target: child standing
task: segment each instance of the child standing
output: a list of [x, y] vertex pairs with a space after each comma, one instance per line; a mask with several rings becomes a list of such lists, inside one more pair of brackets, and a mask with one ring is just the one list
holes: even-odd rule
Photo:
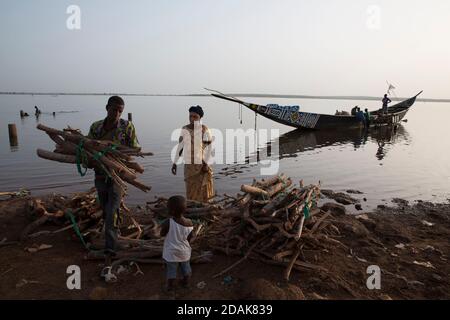
[[177, 272], [178, 266], [180, 266], [182, 277], [182, 283], [184, 287], [188, 287], [190, 278], [192, 271], [190, 266], [191, 250], [190, 241], [192, 236], [193, 224], [191, 220], [184, 217], [184, 214], [186, 210], [186, 199], [181, 196], [173, 196], [168, 201], [167, 205], [170, 218], [162, 225], [161, 236], [165, 238], [163, 250], [163, 258], [166, 263], [167, 291], [173, 291], [177, 277]]

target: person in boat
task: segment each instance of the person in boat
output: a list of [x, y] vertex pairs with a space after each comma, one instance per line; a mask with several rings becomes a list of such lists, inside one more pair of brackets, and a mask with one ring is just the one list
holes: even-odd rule
[[[116, 255], [116, 250], [118, 249], [117, 240], [117, 234], [122, 218], [120, 210], [124, 190], [118, 185], [104, 172], [94, 164], [95, 178], [95, 186], [97, 191], [99, 202], [103, 212], [105, 239], [105, 266], [100, 274], [107, 281], [113, 281], [117, 278], [112, 273], [111, 263], [112, 257]], [[136, 134], [134, 125], [129, 121], [121, 119], [125, 104], [123, 99], [118, 96], [113, 96], [109, 98], [106, 106], [107, 114], [106, 118], [93, 123], [90, 128], [88, 136], [90, 139], [111, 141], [115, 144], [123, 145], [132, 148], [140, 149], [139, 143]]]
[[383, 114], [387, 114], [388, 112], [388, 104], [392, 102], [389, 98], [387, 94], [385, 94], [382, 100], [383, 105], [382, 106], [382, 110]]
[[360, 107], [356, 106], [355, 107], [351, 109], [351, 114], [352, 116], [356, 116], [357, 113], [359, 108]]
[[366, 123], [366, 127], [369, 127], [371, 119], [371, 115], [367, 108], [366, 108], [364, 112], [365, 121]]
[[204, 113], [203, 109], [199, 106], [194, 106], [189, 109], [189, 124], [183, 127], [171, 172], [175, 175], [177, 174], [177, 163], [184, 151], [184, 176], [186, 191], [186, 195], [187, 199], [205, 203], [214, 196], [213, 176], [213, 172], [208, 163], [211, 155], [212, 145], [212, 137], [209, 128], [201, 123]]
[[365, 127], [366, 123], [364, 112], [358, 107], [357, 109], [356, 116], [357, 119], [364, 124]]
[[336, 110], [336, 111], [335, 115], [342, 116], [347, 116], [350, 114], [346, 111], [342, 111]]

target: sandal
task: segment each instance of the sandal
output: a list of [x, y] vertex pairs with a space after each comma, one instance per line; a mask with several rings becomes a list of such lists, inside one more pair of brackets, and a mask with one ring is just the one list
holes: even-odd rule
[[112, 267], [110, 266], [103, 268], [100, 275], [103, 279], [104, 278], [107, 283], [112, 283], [117, 282], [117, 278], [116, 275], [112, 273]]

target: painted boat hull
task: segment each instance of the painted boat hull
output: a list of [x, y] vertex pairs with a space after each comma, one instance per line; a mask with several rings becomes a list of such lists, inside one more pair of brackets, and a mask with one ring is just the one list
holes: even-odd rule
[[[355, 116], [342, 116], [322, 114], [286, 110], [282, 110], [268, 106], [264, 106], [256, 104], [244, 102], [235, 98], [219, 94], [211, 94], [215, 97], [239, 103], [245, 106], [258, 114], [276, 122], [299, 129], [320, 130], [328, 129], [349, 128], [355, 128], [364, 127], [364, 123]], [[388, 115], [382, 115], [380, 110], [370, 111], [374, 119], [369, 126], [375, 126], [392, 125], [400, 122], [415, 102], [418, 95], [422, 93], [421, 92], [415, 96], [399, 103], [388, 108]]]

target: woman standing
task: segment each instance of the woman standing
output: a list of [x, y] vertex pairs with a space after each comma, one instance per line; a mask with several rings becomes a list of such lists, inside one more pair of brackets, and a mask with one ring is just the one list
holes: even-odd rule
[[174, 163], [172, 167], [172, 172], [175, 176], [177, 172], [177, 166], [176, 164], [184, 151], [184, 177], [186, 188], [186, 196], [188, 200], [193, 200], [205, 203], [214, 196], [213, 177], [213, 173], [211, 168], [208, 164], [208, 160], [210, 159], [212, 143], [212, 137], [209, 128], [201, 123], [201, 119], [204, 115], [203, 109], [199, 106], [194, 106], [189, 109], [189, 117], [190, 123], [182, 128], [182, 132], [180, 136]]

